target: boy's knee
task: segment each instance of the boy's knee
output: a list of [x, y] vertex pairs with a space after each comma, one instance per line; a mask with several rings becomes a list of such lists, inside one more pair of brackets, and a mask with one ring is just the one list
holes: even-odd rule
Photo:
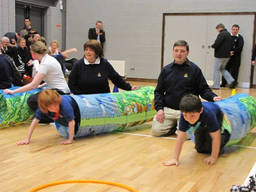
[[152, 128], [151, 133], [152, 136], [159, 137], [164, 135], [166, 133], [161, 132], [163, 131], [157, 130]]

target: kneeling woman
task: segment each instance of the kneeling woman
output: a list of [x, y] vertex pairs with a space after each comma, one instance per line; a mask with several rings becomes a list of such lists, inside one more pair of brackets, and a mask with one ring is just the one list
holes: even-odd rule
[[44, 90], [39, 94], [38, 101], [39, 108], [36, 111], [35, 116], [29, 128], [28, 134], [26, 138], [26, 139], [23, 140], [16, 143], [19, 145], [29, 144], [31, 139], [32, 134], [35, 128], [41, 119], [45, 116], [55, 121], [55, 123], [61, 125], [65, 127], [68, 127], [67, 140], [61, 142], [60, 144], [71, 144], [73, 141], [74, 135], [79, 126], [80, 118], [80, 114], [78, 106], [74, 99], [71, 96], [67, 95], [61, 95], [55, 90]]

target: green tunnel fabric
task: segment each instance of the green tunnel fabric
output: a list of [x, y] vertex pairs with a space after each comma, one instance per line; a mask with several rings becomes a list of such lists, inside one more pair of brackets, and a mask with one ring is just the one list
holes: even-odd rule
[[[40, 89], [34, 89], [34, 90], [22, 93], [12, 94], [14, 95], [4, 94], [2, 89], [1, 91], [0, 89], [0, 128], [7, 127], [29, 121], [33, 118], [33, 112], [32, 112], [27, 104], [27, 101], [28, 97], [40, 91]], [[14, 87], [11, 89], [15, 89], [19, 87]]]

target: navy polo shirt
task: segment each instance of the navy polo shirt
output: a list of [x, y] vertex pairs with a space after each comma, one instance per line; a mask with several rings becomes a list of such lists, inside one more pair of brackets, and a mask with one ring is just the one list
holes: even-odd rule
[[191, 127], [204, 127], [209, 132], [214, 132], [220, 129], [221, 129], [222, 124], [219, 123], [221, 123], [220, 119], [223, 118], [223, 113], [217, 104], [216, 104], [212, 102], [202, 102], [203, 107], [203, 111], [198, 121], [193, 125], [189, 124], [184, 118], [183, 114], [181, 112], [181, 117], [179, 123], [179, 130], [184, 132], [188, 131]]

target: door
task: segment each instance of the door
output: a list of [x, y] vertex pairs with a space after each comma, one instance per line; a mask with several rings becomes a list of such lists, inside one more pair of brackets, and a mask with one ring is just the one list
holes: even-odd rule
[[44, 15], [45, 9], [30, 5], [21, 3], [16, 3], [16, 18], [15, 16], [16, 22], [16, 31], [20, 32], [19, 31], [24, 27], [24, 18], [26, 17], [30, 18], [31, 22], [32, 28], [36, 29], [36, 30], [40, 35], [44, 36]]
[[190, 47], [189, 59], [198, 65], [201, 69], [207, 81], [213, 81], [213, 75], [214, 51], [211, 47], [215, 40], [218, 34], [217, 35], [216, 24], [223, 23], [226, 27], [229, 32], [233, 24], [238, 24], [240, 27], [240, 34], [244, 37], [244, 41], [245, 41], [243, 50], [239, 76], [239, 86], [245, 87], [249, 87], [250, 69], [250, 61], [253, 38], [254, 24], [254, 14], [208, 14], [176, 14], [175, 15], [169, 14], [165, 16], [164, 39], [164, 46], [163, 57], [164, 65], [168, 64], [173, 60], [172, 56], [172, 47], [175, 41], [182, 39], [187, 41]]
[[253, 40], [254, 24], [254, 15], [220, 15], [222, 16], [216, 15], [211, 15], [207, 16], [207, 47], [208, 49], [206, 53], [206, 63], [208, 66], [209, 70], [205, 70], [205, 75], [209, 81], [213, 79], [213, 73], [214, 53], [214, 49], [208, 47], [213, 44], [218, 34], [216, 29], [216, 25], [220, 24], [218, 23], [223, 23], [228, 31], [231, 32], [232, 25], [237, 23], [240, 27], [239, 33], [243, 36], [244, 40], [244, 45], [241, 58], [241, 63], [239, 71], [239, 76], [238, 78], [239, 86], [247, 88], [251, 87], [250, 86], [250, 76], [251, 51], [253, 44], [252, 45]]
[[204, 73], [205, 71], [206, 54], [202, 54], [206, 49], [206, 33], [207, 35], [206, 28], [201, 26], [206, 26], [207, 22], [206, 17], [196, 16], [190, 17], [192, 16], [167, 16], [166, 19], [165, 29], [164, 56], [164, 65], [171, 63], [173, 59], [172, 53], [173, 45], [177, 40], [184, 40], [188, 42], [189, 46], [189, 54], [188, 58], [199, 66]]

